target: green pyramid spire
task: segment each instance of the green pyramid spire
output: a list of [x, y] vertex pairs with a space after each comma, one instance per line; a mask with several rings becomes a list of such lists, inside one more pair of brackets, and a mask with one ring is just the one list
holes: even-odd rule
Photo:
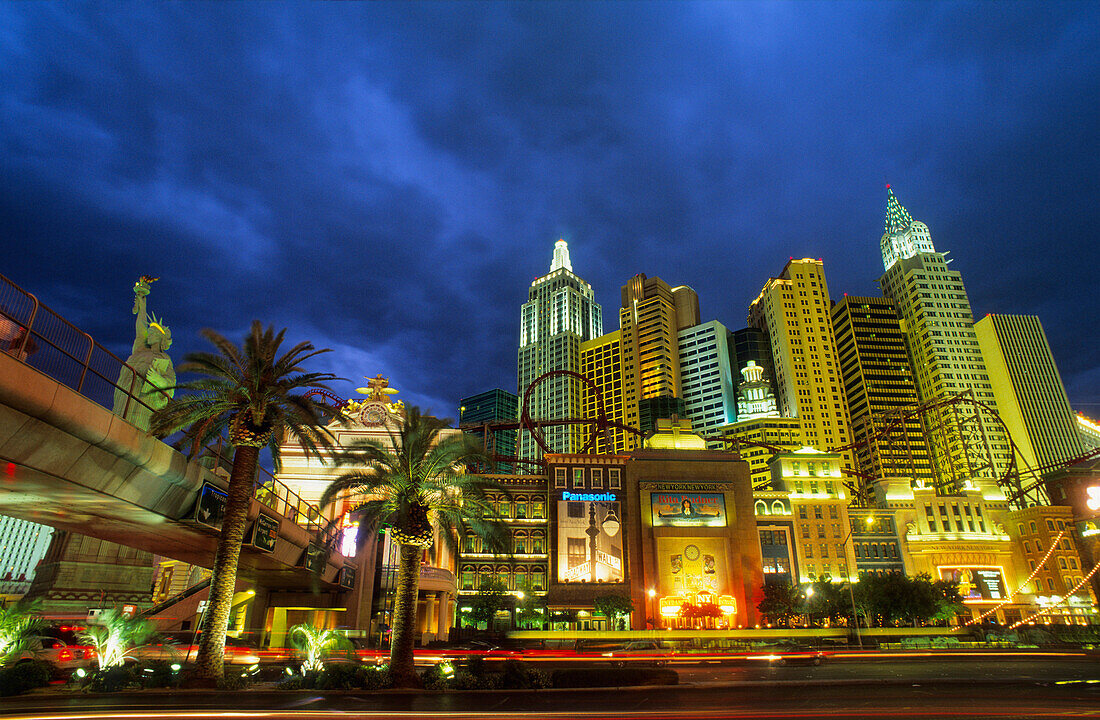
[[887, 235], [908, 230], [913, 221], [913, 219], [905, 208], [901, 206], [889, 185], [887, 185], [888, 197], [887, 207], [885, 216], [884, 231]]

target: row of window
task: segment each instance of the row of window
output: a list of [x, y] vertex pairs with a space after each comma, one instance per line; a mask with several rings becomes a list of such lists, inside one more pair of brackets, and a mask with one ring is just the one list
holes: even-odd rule
[[[582, 467], [574, 467], [571, 474], [572, 478], [571, 489], [604, 489], [605, 473], [605, 468], [599, 467], [586, 468]], [[607, 489], [615, 490], [621, 489], [621, 468], [606, 468]], [[556, 467], [554, 477], [554, 487], [562, 489], [569, 487], [568, 482], [570, 468]], [[585, 469], [589, 470], [586, 484]]]
[[463, 565], [460, 571], [459, 578], [459, 588], [464, 591], [476, 591], [480, 584], [495, 578], [502, 582], [506, 590], [517, 590], [546, 591], [546, 569], [544, 565], [512, 567], [508, 566], [483, 566]]

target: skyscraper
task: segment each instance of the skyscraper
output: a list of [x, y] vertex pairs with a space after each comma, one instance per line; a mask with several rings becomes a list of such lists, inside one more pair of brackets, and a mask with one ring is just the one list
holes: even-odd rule
[[905, 336], [893, 302], [884, 298], [846, 296], [832, 308], [832, 319], [854, 438], [859, 445], [855, 448], [856, 459], [862, 474], [858, 499], [865, 502], [871, 497], [873, 481], [888, 477], [904, 477], [923, 482], [934, 481], [919, 416], [904, 417], [918, 406], [918, 396], [905, 346]]
[[[601, 308], [595, 301], [591, 286], [573, 273], [567, 243], [560, 238], [555, 244], [553, 258], [549, 273], [533, 281], [529, 290], [529, 300], [522, 305], [518, 358], [518, 393], [520, 406], [528, 389], [542, 374], [557, 370], [580, 371], [580, 344], [603, 334]], [[533, 419], [580, 417], [582, 400], [582, 382], [569, 376], [555, 376], [535, 386], [528, 404], [529, 413]], [[553, 453], [571, 453], [582, 449], [586, 429], [578, 426], [556, 426], [541, 429], [542, 434]], [[529, 432], [521, 429], [519, 443], [520, 457], [541, 459], [543, 452]]]
[[620, 327], [622, 352], [624, 409], [627, 424], [646, 432], [654, 430], [656, 419], [683, 413], [678, 331], [699, 323], [698, 297], [688, 286], [671, 287], [659, 278], [649, 278], [644, 274], [637, 274], [621, 290]]
[[[617, 330], [581, 344], [581, 360], [582, 374], [594, 384], [602, 397], [604, 412], [609, 420], [625, 425], [622, 366], [621, 332]], [[598, 454], [627, 452], [636, 446], [635, 436], [619, 428], [610, 428], [606, 433], [598, 434], [593, 451]], [[587, 385], [584, 393], [583, 412], [585, 418], [598, 418], [600, 409], [597, 394], [588, 391]]]
[[[970, 304], [959, 272], [950, 270], [944, 253], [935, 252], [927, 226], [914, 220], [888, 187], [884, 234], [881, 243], [885, 272], [879, 282], [885, 296], [894, 301], [905, 330], [907, 348], [920, 402], [927, 404], [948, 399], [961, 393], [972, 392], [974, 400], [996, 409], [993, 392], [975, 334]], [[937, 487], [955, 493], [965, 481], [974, 477], [1000, 478], [1009, 461], [1007, 440], [995, 421], [972, 404], [946, 404], [925, 414], [926, 438], [931, 449]]]
[[[735, 421], [737, 414], [737, 383], [731, 372], [729, 332], [720, 322], [711, 321], [682, 329], [678, 332], [678, 344], [684, 416], [691, 420], [693, 431], [705, 437], [716, 436], [720, 428]], [[707, 445], [713, 449], [721, 449], [722, 442], [710, 441]]]
[[993, 314], [987, 316], [973, 325], [990, 379], [998, 410], [1026, 466], [1032, 469], [1048, 466], [1081, 455], [1084, 450], [1078, 434], [1075, 417], [1070, 405], [1042, 325], [1037, 316]]
[[[770, 343], [783, 415], [800, 419], [805, 443], [822, 452], [846, 446], [851, 442], [850, 424], [830, 316], [830, 302], [822, 261], [810, 259], [791, 259], [777, 278], [770, 278], [749, 308], [749, 324], [764, 331]], [[842, 469], [854, 470], [855, 462], [850, 450], [839, 451]]]
[[[498, 388], [473, 395], [460, 400], [460, 423], [464, 431], [481, 439], [485, 444], [488, 451], [497, 455], [515, 455], [517, 430], [505, 429], [492, 430], [486, 443], [485, 431], [474, 426], [493, 422], [515, 420], [518, 406], [518, 397], [514, 394]], [[512, 472], [512, 465], [508, 463], [497, 463], [496, 472], [506, 474]]]

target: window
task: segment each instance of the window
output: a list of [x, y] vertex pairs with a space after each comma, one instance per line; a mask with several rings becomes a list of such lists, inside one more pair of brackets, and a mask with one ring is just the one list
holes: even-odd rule
[[823, 519], [823, 515], [821, 506], [814, 506], [814, 519]]
[[829, 515], [830, 519], [838, 519], [838, 513], [837, 508], [834, 504], [829, 507]]
[[807, 543], [805, 546], [806, 554], [806, 558], [812, 558], [814, 557], [812, 544]]
[[1053, 520], [1048, 518], [1047, 520], [1046, 518], [1046, 524], [1048, 528], [1048, 530], [1053, 531], [1055, 530], [1055, 525]]
[[1029, 554], [1031, 553], [1031, 549], [1030, 542], [1026, 541], [1025, 540], [1023, 544], [1024, 546], [1024, 551]]
[[584, 472], [583, 468], [573, 468], [573, 480], [572, 485], [573, 489], [584, 489]]
[[609, 488], [615, 490], [620, 489], [621, 485], [621, 469], [617, 468], [612, 468], [608, 470], [609, 484]]
[[545, 503], [541, 500], [536, 500], [532, 502], [532, 517], [538, 519], [543, 519], [545, 516]]
[[754, 510], [756, 515], [767, 515], [767, 504], [762, 500], [757, 500], [754, 505]]
[[516, 506], [515, 504], [516, 512], [515, 517], [522, 519], [527, 518], [527, 510], [528, 506], [525, 499], [517, 499]]
[[537, 532], [532, 535], [532, 553], [537, 554], [541, 554], [545, 552], [544, 537], [541, 532]]
[[803, 538], [809, 538], [810, 534], [809, 525], [802, 525], [801, 528], [802, 532], [801, 534]]
[[567, 502], [567, 517], [573, 519], [582, 519], [585, 517], [584, 508], [584, 502]]
[[555, 469], [555, 488], [567, 488], [566, 470], [567, 469], [559, 467]]
[[817, 524], [817, 538], [825, 538], [826, 536], [825, 530], [825, 526], [821, 524]]
[[785, 512], [785, 508], [782, 502], [778, 500], [774, 500], [772, 504], [772, 513], [778, 515], [786, 514]]
[[1063, 557], [1059, 559], [1060, 561], [1060, 566], [1062, 570], [1068, 569], [1067, 564], [1066, 558]]
[[1031, 533], [1036, 533], [1037, 531], [1036, 523], [1032, 520], [1030, 523], [1030, 529]]
[[800, 519], [805, 520], [807, 519], [807, 510], [805, 506], [799, 506], [798, 510]]
[[591, 487], [594, 489], [603, 489], [603, 470], [600, 468], [593, 468], [591, 471]]

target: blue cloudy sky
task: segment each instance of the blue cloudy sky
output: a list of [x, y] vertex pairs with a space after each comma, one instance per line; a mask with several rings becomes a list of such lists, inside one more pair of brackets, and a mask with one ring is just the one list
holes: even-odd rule
[[[790, 257], [823, 257], [831, 294], [877, 294], [886, 181], [962, 272], [975, 312], [1034, 313], [1042, 318], [1075, 408], [1100, 416], [1100, 293], [1096, 289], [1100, 108], [1100, 5], [1093, 3], [332, 3], [35, 3], [0, 4], [0, 270], [124, 357], [132, 340], [131, 285], [140, 274], [158, 275], [149, 306], [173, 327], [176, 357], [203, 347], [202, 326], [239, 337], [253, 318], [289, 328], [289, 336], [334, 349], [325, 367], [346, 378], [387, 374], [404, 399], [453, 417], [460, 397], [495, 386], [515, 390], [519, 307], [533, 278], [547, 271], [557, 237], [569, 239], [575, 271], [594, 286], [609, 331], [616, 327], [619, 287], [638, 271], [698, 290], [703, 317], [742, 328], [749, 302]], [[359, 382], [335, 387], [346, 397]]]

